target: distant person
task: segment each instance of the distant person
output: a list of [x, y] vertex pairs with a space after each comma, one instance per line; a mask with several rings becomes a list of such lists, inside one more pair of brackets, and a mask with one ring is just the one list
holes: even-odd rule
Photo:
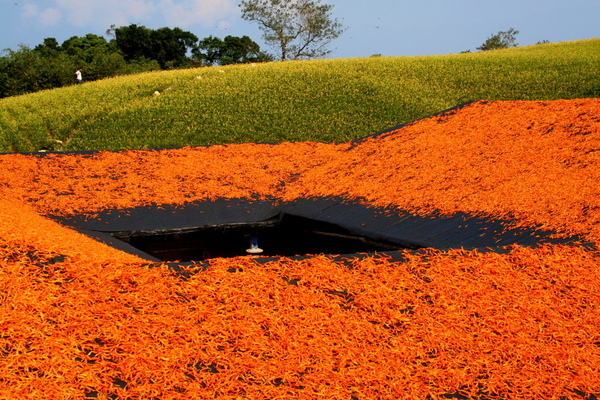
[[83, 80], [82, 79], [82, 72], [83, 68], [79, 67], [74, 74], [75, 76], [76, 84], [82, 84]]

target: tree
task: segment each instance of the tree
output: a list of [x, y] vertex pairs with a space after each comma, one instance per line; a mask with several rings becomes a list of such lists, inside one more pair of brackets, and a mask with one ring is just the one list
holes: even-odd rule
[[151, 34], [151, 30], [143, 26], [137, 26], [135, 23], [128, 26], [124, 26], [113, 29], [116, 46], [123, 55], [126, 61], [138, 60], [146, 58], [152, 58]]
[[223, 50], [221, 54], [220, 64], [222, 65], [243, 63], [260, 62], [272, 61], [273, 57], [261, 51], [259, 45], [247, 36], [240, 37], [230, 36], [225, 36]]
[[[87, 34], [83, 37], [74, 36], [63, 42], [59, 49], [61, 52], [69, 55], [71, 60], [71, 69], [74, 70], [78, 67], [84, 67], [86, 81], [93, 81], [126, 72], [127, 68], [125, 59], [118, 51], [114, 42], [108, 42], [104, 37], [93, 34]], [[51, 41], [47, 43], [45, 39], [44, 48], [48, 48]]]
[[281, 60], [311, 58], [321, 57], [331, 52], [325, 48], [331, 41], [339, 37], [343, 32], [344, 28], [336, 19], [332, 19], [330, 13], [333, 7], [332, 5], [322, 5], [319, 0], [243, 0], [239, 5], [242, 11], [242, 18], [251, 22], [257, 22], [263, 33], [263, 38], [267, 44], [278, 50]]
[[496, 34], [491, 36], [479, 47], [477, 47], [477, 50], [485, 51], [498, 49], [502, 49], [519, 46], [516, 42], [516, 35], [520, 32], [511, 27], [508, 31], [500, 31]]
[[184, 65], [190, 61], [186, 53], [193, 48], [198, 39], [195, 35], [179, 28], [161, 28], [157, 30], [153, 30], [142, 26], [132, 25], [115, 28], [111, 28], [110, 32], [114, 33], [116, 45], [128, 62], [144, 60], [157, 60], [163, 70], [173, 67], [178, 67]]
[[222, 65], [272, 61], [273, 57], [261, 51], [259, 45], [253, 41], [247, 36], [240, 37], [230, 36], [226, 36], [224, 40], [211, 36], [200, 40], [193, 52], [194, 56], [207, 65]]
[[163, 69], [167, 69], [175, 67], [180, 67], [190, 62], [190, 60], [187, 56], [187, 52], [193, 48], [198, 40], [194, 34], [183, 30], [177, 27], [173, 29], [165, 27], [151, 32], [152, 48], [153, 56], [146, 58], [153, 58], [157, 60]]
[[191, 50], [195, 58], [202, 61], [202, 63], [211, 66], [219, 63], [220, 57], [221, 52], [224, 45], [222, 39], [215, 37], [211, 36], [200, 40], [197, 45], [195, 49]]
[[64, 41], [60, 47], [60, 49], [70, 55], [76, 64], [86, 64], [91, 63], [96, 59], [105, 55], [117, 51], [104, 37], [89, 33], [82, 37], [74, 36]]
[[47, 56], [51, 56], [55, 54], [61, 50], [60, 46], [55, 38], [47, 37], [49, 38], [45, 38], [43, 44], [38, 45], [33, 49]]
[[73, 82], [73, 73], [71, 59], [65, 52], [57, 52], [51, 55], [46, 55], [41, 51], [33, 50], [26, 46], [20, 45], [18, 50], [14, 51], [9, 49], [6, 50], [6, 56], [0, 58], [0, 97], [4, 97], [18, 95], [63, 86]]

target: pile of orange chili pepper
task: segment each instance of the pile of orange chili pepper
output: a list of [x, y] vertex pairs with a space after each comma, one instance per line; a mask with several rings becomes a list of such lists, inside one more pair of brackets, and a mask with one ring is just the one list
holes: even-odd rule
[[299, 198], [338, 196], [370, 206], [409, 211], [426, 215], [434, 211], [450, 215], [457, 212], [509, 220], [521, 226], [551, 229], [559, 235], [578, 235], [595, 244], [600, 243], [600, 99], [539, 102], [475, 102], [454, 111], [410, 123], [394, 131], [350, 143], [332, 144], [315, 143], [247, 144], [149, 151], [98, 152], [90, 154], [0, 155], [0, 398], [99, 399], [415, 399], [456, 397], [474, 399], [580, 399], [600, 392], [600, 258], [595, 250], [578, 246], [546, 245], [536, 248], [512, 247], [502, 254], [464, 250], [407, 252], [402, 263], [381, 254], [343, 262], [324, 254], [298, 260], [284, 258], [260, 264], [250, 257], [218, 258], [186, 267], [187, 275], [114, 249], [47, 218], [51, 215], [93, 214], [104, 210], [229, 198], [292, 200]]

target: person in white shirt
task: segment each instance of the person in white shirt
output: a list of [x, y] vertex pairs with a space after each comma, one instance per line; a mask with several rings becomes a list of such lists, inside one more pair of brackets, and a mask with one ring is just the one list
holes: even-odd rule
[[75, 75], [76, 83], [78, 84], [82, 84], [82, 71], [83, 67], [82, 69], [81, 67], [77, 69], [74, 75]]

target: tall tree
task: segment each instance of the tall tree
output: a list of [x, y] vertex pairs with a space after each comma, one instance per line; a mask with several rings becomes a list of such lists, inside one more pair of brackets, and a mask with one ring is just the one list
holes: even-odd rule
[[491, 36], [479, 47], [477, 47], [477, 50], [485, 51], [498, 49], [502, 49], [519, 46], [516, 42], [516, 35], [520, 32], [511, 27], [508, 31], [500, 31], [496, 34]]
[[126, 61], [137, 60], [147, 58], [152, 58], [151, 30], [143, 26], [139, 26], [135, 24], [130, 24], [132, 25], [119, 27], [113, 29], [116, 46], [123, 55]]
[[316, 58], [331, 53], [326, 47], [329, 43], [340, 36], [344, 30], [343, 25], [331, 16], [332, 5], [324, 5], [317, 0], [244, 0], [239, 5], [242, 11], [242, 18], [248, 21], [258, 23], [260, 28], [263, 32], [263, 38], [268, 45], [278, 50], [282, 61], [291, 59]]
[[151, 32], [152, 46], [153, 57], [147, 57], [156, 59], [163, 69], [183, 66], [191, 60], [187, 57], [188, 51], [194, 47], [198, 39], [194, 34], [183, 30], [177, 27], [173, 29], [165, 27]]

